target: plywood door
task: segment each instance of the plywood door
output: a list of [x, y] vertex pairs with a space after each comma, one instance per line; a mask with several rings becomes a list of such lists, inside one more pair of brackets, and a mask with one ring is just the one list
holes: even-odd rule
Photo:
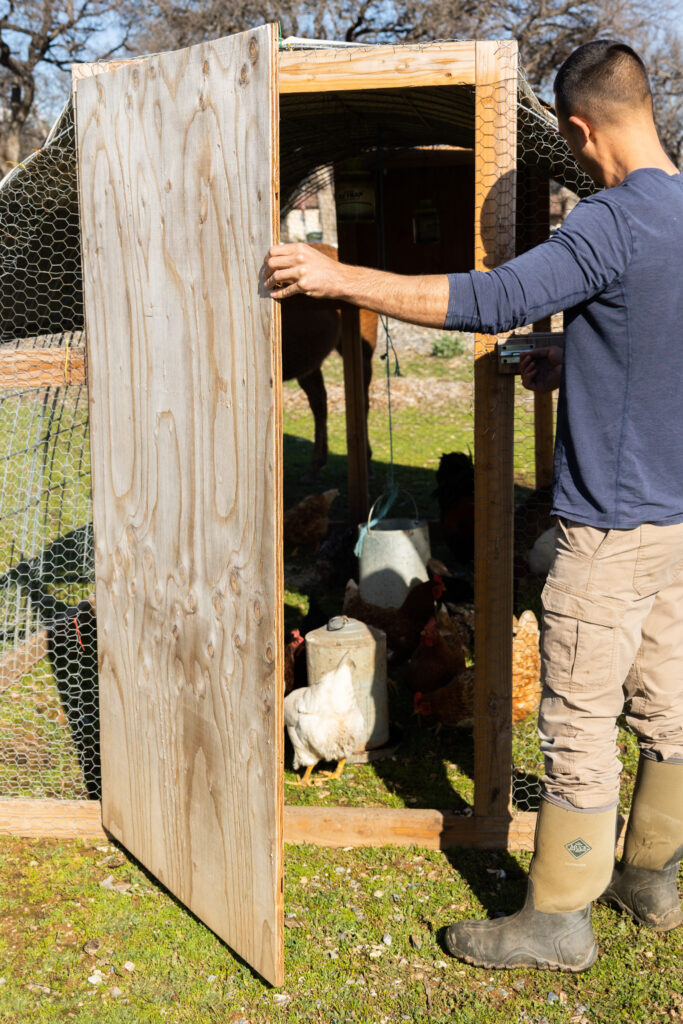
[[279, 985], [283, 977], [281, 440], [279, 326], [277, 311], [258, 281], [262, 260], [277, 231], [277, 41], [272, 25], [225, 39], [120, 65], [78, 71], [76, 102], [90, 392], [101, 719], [104, 824], [153, 874], [264, 977]]

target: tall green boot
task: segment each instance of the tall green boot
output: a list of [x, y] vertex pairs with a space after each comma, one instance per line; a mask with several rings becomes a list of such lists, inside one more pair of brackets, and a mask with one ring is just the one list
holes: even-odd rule
[[626, 834], [623, 859], [615, 867], [612, 880], [599, 901], [614, 905], [627, 912], [639, 922], [659, 931], [668, 931], [683, 923], [676, 878], [683, 851], [683, 764], [660, 762], [641, 756]]
[[569, 810], [542, 800], [538, 815], [534, 857], [531, 866], [526, 900], [523, 909], [511, 916], [487, 921], [462, 921], [448, 928], [445, 935], [445, 947], [450, 954], [472, 964], [490, 969], [524, 967], [577, 972], [588, 969], [595, 962], [598, 952], [590, 917], [591, 902], [603, 891], [613, 866], [616, 822], [616, 810], [589, 812]]

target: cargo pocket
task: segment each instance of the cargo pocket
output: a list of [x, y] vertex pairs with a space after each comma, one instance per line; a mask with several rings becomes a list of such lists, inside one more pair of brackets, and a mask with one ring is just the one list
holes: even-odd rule
[[603, 691], [610, 681], [614, 669], [618, 632], [617, 628], [623, 617], [626, 608], [622, 602], [609, 602], [586, 592], [577, 592], [554, 582], [548, 581], [541, 596], [544, 610], [541, 644], [543, 682], [559, 695], [581, 690], [587, 694], [597, 690]]
[[681, 542], [678, 524], [674, 527], [666, 526], [662, 527], [651, 524], [643, 524], [640, 529], [641, 535], [635, 566], [633, 584], [635, 592], [642, 597], [652, 596], [669, 585], [676, 576], [680, 566]]

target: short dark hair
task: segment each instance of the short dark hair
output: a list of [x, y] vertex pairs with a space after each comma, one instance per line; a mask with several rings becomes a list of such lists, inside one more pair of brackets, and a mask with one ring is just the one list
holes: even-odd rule
[[557, 114], [565, 117], [580, 114], [602, 120], [613, 120], [616, 107], [630, 106], [635, 109], [646, 104], [652, 109], [652, 97], [646, 68], [640, 56], [627, 44], [609, 39], [590, 42], [579, 47], [564, 61], [555, 78], [554, 86]]

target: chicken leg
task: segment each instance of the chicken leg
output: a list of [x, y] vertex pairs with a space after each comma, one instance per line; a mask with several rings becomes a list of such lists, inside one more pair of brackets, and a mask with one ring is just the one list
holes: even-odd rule
[[285, 780], [285, 785], [311, 785], [310, 774], [315, 766], [316, 765], [308, 765], [305, 771], [301, 777], [297, 776], [296, 782], [287, 778]]
[[329, 779], [333, 779], [340, 780], [344, 767], [346, 763], [346, 758], [342, 758], [338, 763], [336, 768], [334, 772], [325, 771], [321, 771], [320, 775], [325, 777]]

